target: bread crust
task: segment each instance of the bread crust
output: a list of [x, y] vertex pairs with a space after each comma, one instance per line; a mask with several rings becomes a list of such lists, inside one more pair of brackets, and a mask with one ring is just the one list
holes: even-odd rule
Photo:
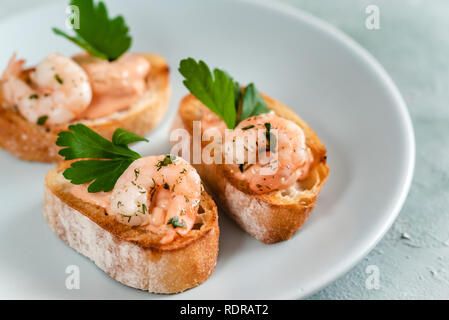
[[[0, 147], [22, 160], [52, 163], [63, 160], [58, 154], [60, 148], [55, 143], [59, 132], [67, 130], [69, 125], [75, 123], [82, 123], [88, 126], [106, 138], [110, 139], [115, 129], [120, 128], [131, 131], [139, 135], [145, 135], [157, 126], [168, 108], [171, 91], [169, 76], [169, 68], [165, 60], [160, 56], [153, 54], [142, 54], [152, 65], [147, 80], [148, 88], [139, 100], [129, 108], [100, 119], [90, 120], [78, 120], [64, 125], [42, 126], [30, 122], [13, 110], [2, 108], [0, 103]], [[0, 102], [2, 98], [0, 93]]]
[[[326, 149], [315, 133], [302, 119], [286, 106], [262, 93], [262, 95], [269, 108], [273, 110], [277, 115], [293, 121], [301, 127], [305, 134], [307, 146], [311, 149], [314, 159], [310, 169], [309, 175], [305, 180], [299, 181], [291, 188], [260, 195], [249, 193], [245, 187], [232, 180], [220, 164], [193, 164], [219, 207], [225, 212], [244, 230], [263, 243], [274, 243], [290, 239], [295, 232], [304, 224], [314, 207], [321, 189], [329, 174], [329, 168], [326, 162]], [[187, 130], [192, 137], [193, 130], [192, 121], [202, 119], [202, 103], [190, 94], [183, 98], [180, 104], [177, 116], [172, 127], [172, 131], [179, 128]]]
[[62, 172], [69, 166], [69, 162], [63, 162], [47, 173], [44, 194], [43, 215], [49, 226], [54, 233], [70, 246], [93, 261], [100, 268], [113, 278], [128, 286], [155, 293], [171, 294], [180, 292], [196, 286], [207, 280], [214, 270], [217, 261], [219, 233], [217, 211], [215, 204], [212, 199], [207, 193], [203, 192], [196, 226], [186, 237], [179, 237], [173, 242], [163, 245], [159, 243], [157, 237], [146, 231], [119, 223], [112, 217], [106, 215], [104, 209], [84, 202], [74, 197], [70, 192], [71, 183], [63, 178]]

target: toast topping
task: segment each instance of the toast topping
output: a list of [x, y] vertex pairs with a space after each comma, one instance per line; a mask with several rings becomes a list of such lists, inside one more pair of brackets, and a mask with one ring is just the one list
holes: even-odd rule
[[104, 208], [106, 212], [114, 217], [121, 223], [133, 226], [145, 227], [149, 231], [160, 236], [160, 243], [170, 243], [178, 235], [186, 235], [194, 226], [198, 212], [198, 207], [201, 198], [202, 186], [199, 175], [189, 163], [182, 159], [171, 155], [151, 156], [143, 158], [136, 152], [129, 149], [128, 144], [139, 141], [148, 141], [135, 134], [122, 129], [116, 129], [111, 142], [84, 125], [78, 124], [69, 127], [70, 131], [60, 132], [57, 142], [58, 146], [65, 147], [58, 153], [68, 160], [78, 160], [71, 163], [70, 168], [64, 169], [63, 176], [72, 183], [71, 193], [81, 200]]
[[187, 88], [204, 106], [202, 110], [201, 126], [206, 137], [215, 129], [222, 135], [221, 139], [214, 140], [214, 155], [217, 147], [221, 156], [216, 157], [222, 164], [222, 158], [225, 158], [225, 168], [235, 179], [248, 185], [251, 191], [258, 194], [262, 194], [291, 187], [297, 180], [306, 179], [313, 157], [311, 150], [307, 147], [303, 130], [292, 121], [280, 117], [270, 110], [266, 102], [257, 90], [253, 83], [243, 88], [224, 71], [219, 69], [214, 69], [213, 74], [204, 61], [197, 62], [191, 58], [181, 60], [179, 70], [185, 78], [184, 84]]
[[194, 168], [183, 159], [168, 155], [146, 157], [135, 161], [123, 174], [117, 182], [112, 192], [110, 211], [120, 222], [133, 225], [147, 225], [150, 231], [165, 235], [162, 241], [172, 240], [176, 233], [184, 235], [191, 230], [195, 222], [201, 195], [201, 180]]
[[85, 112], [79, 116], [79, 118], [88, 119], [94, 119], [107, 116], [113, 113], [127, 108], [140, 98], [143, 93], [146, 89], [146, 78], [150, 69], [150, 63], [142, 55], [136, 54], [125, 54], [117, 60], [112, 62], [90, 56], [86, 52], [73, 57], [74, 61], [78, 63], [86, 72], [91, 84], [93, 96], [92, 102]]
[[[310, 166], [313, 161], [313, 156], [310, 149], [306, 144], [303, 130], [293, 122], [278, 116], [273, 112], [250, 117], [244, 120], [231, 132], [226, 141], [232, 141], [232, 147], [225, 149], [224, 155], [226, 159], [233, 159], [233, 161], [224, 165], [227, 172], [237, 180], [248, 184], [252, 192], [259, 194], [268, 193], [273, 191], [286, 189], [295, 184], [297, 180], [305, 179], [308, 175]], [[204, 131], [214, 127], [222, 132], [225, 130], [224, 123], [216, 116], [206, 111], [203, 116], [201, 124]], [[233, 153], [238, 151], [238, 143], [245, 142], [243, 157], [235, 157]]]
[[[24, 117], [29, 121], [41, 125], [66, 123], [73, 120], [86, 110], [90, 103], [92, 98], [92, 90], [86, 72], [76, 63], [72, 60], [59, 54], [53, 53], [48, 56], [43, 60], [31, 71], [24, 70], [23, 67], [25, 60], [16, 60], [16, 55], [14, 54], [2, 76], [2, 80], [0, 83], [4, 107], [17, 110]], [[22, 77], [25, 72], [26, 78]]]
[[186, 235], [193, 227], [197, 216], [201, 193], [201, 187], [200, 178], [194, 168], [181, 158], [161, 155], [163, 156], [150, 156], [136, 160], [128, 167], [118, 180], [113, 190], [109, 192], [89, 193], [86, 185], [72, 185], [71, 192], [74, 196], [84, 201], [104, 208], [108, 214], [112, 216], [121, 223], [133, 226], [140, 226], [161, 236], [161, 243], [171, 242], [177, 235]]

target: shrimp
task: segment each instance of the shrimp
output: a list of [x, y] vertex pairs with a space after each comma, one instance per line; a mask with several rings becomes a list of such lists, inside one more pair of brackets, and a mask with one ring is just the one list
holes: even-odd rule
[[[238, 137], [244, 135], [250, 135], [252, 131], [256, 130], [263, 133], [260, 140], [259, 136], [254, 144], [259, 156], [255, 163], [246, 163], [237, 164], [237, 160], [230, 164], [225, 164], [227, 171], [231, 173], [235, 179], [248, 183], [250, 190], [257, 194], [262, 194], [277, 190], [285, 189], [292, 185], [298, 180], [306, 178], [309, 170], [310, 165], [313, 161], [313, 156], [310, 150], [306, 145], [305, 136], [303, 130], [297, 125], [291, 121], [278, 116], [273, 112], [264, 114], [248, 118], [239, 123], [231, 136], [234, 140]], [[248, 153], [255, 150], [247, 149], [247, 153], [245, 157], [246, 162], [249, 158]], [[260, 158], [261, 151], [266, 155], [264, 160]], [[271, 142], [272, 146], [267, 147]]]
[[84, 53], [72, 57], [86, 72], [91, 82], [93, 93], [93, 99], [91, 107], [87, 110], [83, 117], [91, 119], [104, 116], [120, 110], [129, 106], [136, 101], [144, 92], [146, 88], [146, 78], [150, 69], [150, 64], [144, 56], [137, 54], [125, 54], [117, 60], [112, 62], [90, 56]]
[[57, 53], [53, 53], [48, 56], [38, 64], [29, 74], [29, 78], [26, 79], [22, 76], [25, 60], [16, 60], [16, 54], [12, 56], [6, 69], [2, 76], [1, 87], [4, 100], [4, 107], [9, 108], [16, 108], [28, 121], [36, 123], [42, 117], [46, 117], [46, 124], [57, 124], [66, 123], [74, 119], [80, 114], [86, 110], [90, 103], [92, 98], [92, 90], [86, 73], [79, 65], [72, 60]]
[[110, 196], [110, 208], [108, 212], [115, 216], [119, 222], [133, 226], [145, 226], [151, 231], [162, 236], [161, 244], [172, 241], [177, 234], [184, 235], [191, 230], [195, 222], [201, 197], [202, 187], [199, 175], [184, 159], [169, 155], [163, 156], [150, 156], [136, 160], [129, 166], [118, 180]]

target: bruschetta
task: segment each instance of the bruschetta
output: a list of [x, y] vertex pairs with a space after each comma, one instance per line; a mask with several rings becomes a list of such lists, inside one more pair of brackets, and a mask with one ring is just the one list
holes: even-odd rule
[[[72, 160], [62, 162], [48, 172], [45, 182], [43, 214], [51, 230], [72, 248], [89, 258], [101, 269], [113, 278], [125, 285], [155, 293], [173, 294], [198, 286], [211, 276], [217, 260], [219, 231], [216, 206], [213, 200], [204, 190], [199, 176], [193, 167], [183, 159], [168, 155], [141, 157], [126, 147], [127, 143], [140, 141], [125, 130], [117, 131], [112, 141], [105, 140], [85, 126], [79, 124], [70, 127], [72, 131], [64, 132], [59, 136], [58, 145], [68, 147], [61, 151], [65, 158]], [[87, 159], [90, 154], [96, 159]], [[105, 153], [103, 146], [109, 146]]]
[[[259, 130], [266, 139], [254, 148], [264, 149], [269, 158], [263, 165], [258, 155], [256, 162], [249, 164], [246, 152], [242, 161], [226, 163], [222, 155], [222, 163], [204, 162], [204, 150], [201, 160], [194, 165], [220, 209], [227, 213], [241, 228], [260, 241], [266, 243], [274, 243], [289, 239], [306, 221], [314, 207], [321, 189], [329, 174], [327, 162], [326, 149], [318, 137], [306, 123], [288, 107], [264, 94], [258, 92], [253, 84], [243, 87], [231, 79], [228, 74], [218, 69], [211, 73], [204, 62], [187, 59], [181, 62], [180, 71], [186, 79], [184, 83], [192, 93], [184, 97], [180, 103], [178, 112], [172, 127], [172, 134], [180, 129], [189, 133], [191, 148], [191, 162], [193, 156], [194, 124], [201, 125], [199, 136], [203, 138], [200, 143], [203, 151], [211, 142], [209, 130], [214, 129], [226, 137], [231, 137], [234, 143], [237, 136]], [[228, 95], [229, 110], [236, 113], [233, 118], [224, 114], [228, 110], [213, 105], [213, 100]], [[213, 88], [221, 82], [220, 96], [213, 92]], [[226, 154], [228, 150], [212, 148], [213, 152]], [[274, 165], [275, 169], [262, 173], [264, 169]], [[220, 140], [217, 144], [224, 147], [227, 142]], [[223, 99], [217, 105], [222, 106], [227, 104]], [[277, 129], [277, 139], [271, 135]], [[171, 143], [175, 145], [180, 142], [176, 140]], [[231, 85], [223, 85], [227, 80]], [[248, 154], [251, 147], [245, 148]], [[231, 91], [234, 83], [234, 95]], [[201, 85], [204, 90], [198, 90]], [[208, 93], [205, 99], [204, 92]]]
[[145, 135], [157, 126], [168, 108], [170, 93], [169, 68], [164, 58], [156, 54], [126, 53], [132, 42], [122, 16], [109, 20], [104, 4], [93, 5], [92, 0], [72, 0], [71, 5], [80, 7], [80, 28], [75, 29], [76, 37], [70, 36], [55, 27], [54, 32], [80, 45], [85, 51], [72, 57], [66, 57], [57, 53], [50, 54], [32, 68], [24, 68], [25, 61], [16, 59], [15, 53], [0, 78], [0, 147], [23, 160], [46, 162], [56, 162], [62, 160], [58, 155], [59, 148], [55, 144], [58, 133], [67, 129], [70, 124], [83, 123], [109, 139], [117, 128], [127, 129], [140, 135]]

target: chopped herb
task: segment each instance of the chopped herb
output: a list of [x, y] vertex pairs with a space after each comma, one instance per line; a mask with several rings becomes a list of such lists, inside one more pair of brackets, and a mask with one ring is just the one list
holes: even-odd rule
[[244, 131], [254, 128], [254, 125], [249, 125], [241, 129], [244, 130], [246, 130]]
[[173, 161], [176, 160], [176, 156], [167, 154], [163, 160], [158, 162], [156, 166], [157, 166], [158, 170], [157, 168], [158, 172], [163, 166], [168, 166], [169, 164], [173, 164]]
[[37, 120], [37, 125], [44, 126], [42, 125], [46, 125], [45, 124], [48, 119], [48, 116], [46, 115], [42, 115], [44, 116], [40, 116]]
[[183, 196], [185, 197], [185, 201], [188, 202], [189, 202], [189, 198], [187, 196]]
[[147, 209], [146, 205], [142, 203], [142, 213], [145, 214], [146, 214], [147, 210]]
[[117, 208], [119, 208], [124, 205], [122, 203], [121, 201], [118, 201], [117, 204]]
[[63, 80], [61, 78], [58, 74], [54, 74], [56, 75], [54, 76], [56, 81], [60, 84], [63, 84]]
[[265, 132], [266, 138], [266, 150], [267, 152], [271, 150], [272, 148], [275, 149], [277, 144], [276, 137], [271, 131], [271, 127], [272, 127], [271, 123], [265, 123], [266, 133]]
[[165, 184], [163, 185], [164, 189], [169, 190], [170, 188], [168, 184], [167, 183], [163, 183]]
[[183, 174], [187, 172], [187, 169], [185, 168], [179, 173]]
[[135, 179], [136, 181], [140, 173], [140, 170], [138, 169], [134, 169]]
[[39, 95], [37, 94], [31, 94], [29, 97], [29, 99], [38, 99], [39, 97]]
[[266, 127], [267, 132], [270, 132], [272, 126], [271, 123], [264, 123], [265, 129]]
[[182, 227], [180, 228], [185, 228], [185, 225], [180, 222], [178, 216], [176, 216], [172, 217], [168, 222], [167, 225], [171, 225], [170, 224], [174, 227], [172, 228]]
[[252, 164], [247, 164], [243, 163], [245, 164], [240, 164], [239, 167], [239, 169], [242, 173], [252, 166]]

